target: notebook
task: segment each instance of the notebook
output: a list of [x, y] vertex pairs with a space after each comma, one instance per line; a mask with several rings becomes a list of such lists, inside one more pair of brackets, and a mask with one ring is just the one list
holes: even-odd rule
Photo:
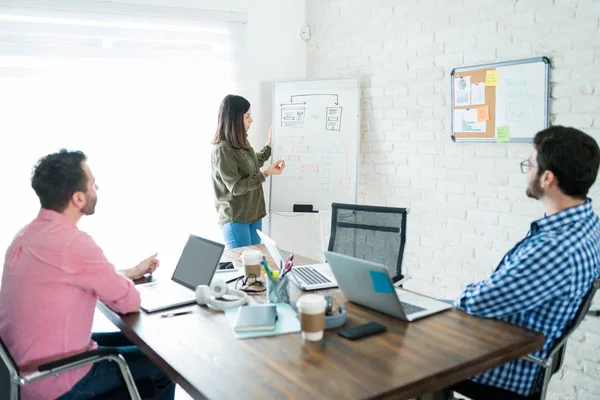
[[248, 305], [239, 307], [234, 327], [234, 330], [238, 332], [255, 331], [267, 331], [274, 330], [277, 317], [276, 305]]

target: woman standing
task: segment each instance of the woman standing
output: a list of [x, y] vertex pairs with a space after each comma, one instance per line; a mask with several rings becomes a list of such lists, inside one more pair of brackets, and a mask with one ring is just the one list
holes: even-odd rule
[[285, 161], [279, 160], [261, 172], [259, 168], [271, 157], [272, 130], [269, 131], [269, 136], [265, 147], [256, 154], [248, 141], [248, 131], [252, 123], [250, 103], [244, 98], [236, 95], [227, 95], [220, 104], [217, 130], [212, 142], [214, 146], [211, 157], [212, 167], [212, 178], [216, 201], [216, 206], [224, 236], [226, 247], [231, 248], [247, 246], [260, 243], [260, 239], [256, 232], [257, 228], [262, 230], [262, 220], [266, 215], [266, 208], [262, 185], [269, 175], [280, 175], [285, 167]]

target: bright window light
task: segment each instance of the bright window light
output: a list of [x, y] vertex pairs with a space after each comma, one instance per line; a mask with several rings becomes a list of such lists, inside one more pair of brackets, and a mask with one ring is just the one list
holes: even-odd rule
[[22, 22], [33, 23], [41, 23], [57, 25], [88, 26], [98, 27], [121, 28], [137, 29], [159, 31], [199, 32], [203, 33], [224, 34], [229, 34], [228, 30], [216, 28], [209, 28], [167, 25], [159, 24], [138, 23], [121, 21], [96, 20], [63, 18], [41, 17], [36, 17], [21, 15], [6, 15], [0, 15], [0, 21]]
[[[37, 18], [29, 16], [3, 15], [0, 20], [10, 20], [17, 31], [22, 23], [29, 31], [24, 33], [44, 37], [50, 24], [64, 24], [74, 27], [69, 36], [90, 35], [89, 28], [82, 33], [77, 24], [97, 27], [98, 53], [90, 57], [89, 48], [72, 49], [67, 53], [55, 52], [55, 47], [36, 41], [33, 53], [28, 43], [0, 46], [0, 147], [4, 153], [0, 160], [0, 178], [3, 188], [0, 198], [0, 247], [4, 251], [19, 229], [35, 217], [39, 209], [38, 199], [30, 185], [32, 166], [42, 156], [62, 148], [84, 150], [99, 187], [96, 215], [81, 218], [79, 228], [91, 234], [118, 269], [130, 267], [157, 251], [165, 272], [175, 266], [189, 233], [222, 242], [222, 236], [217, 221], [210, 172], [211, 140], [215, 130], [218, 105], [224, 95], [240, 90], [238, 55], [242, 53], [243, 31], [238, 24], [230, 30], [225, 23], [221, 29], [203, 29], [201, 21], [195, 29], [187, 28], [180, 44], [176, 35], [169, 38], [178, 45], [190, 40], [205, 41], [208, 32], [217, 50], [190, 52], [190, 57], [175, 58], [172, 51], [156, 48], [149, 59], [145, 52], [120, 54], [113, 46], [102, 46], [112, 25], [104, 21]], [[151, 25], [119, 22], [119, 26], [139, 30], [180, 29], [177, 25]], [[234, 32], [216, 39], [214, 33]]]

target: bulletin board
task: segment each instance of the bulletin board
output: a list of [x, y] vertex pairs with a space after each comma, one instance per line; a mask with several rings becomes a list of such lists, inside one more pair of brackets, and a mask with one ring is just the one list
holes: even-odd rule
[[549, 79], [550, 61], [546, 56], [528, 59], [453, 69], [451, 73], [451, 118], [452, 140], [457, 141], [510, 142], [531, 142], [536, 133], [549, 126]]

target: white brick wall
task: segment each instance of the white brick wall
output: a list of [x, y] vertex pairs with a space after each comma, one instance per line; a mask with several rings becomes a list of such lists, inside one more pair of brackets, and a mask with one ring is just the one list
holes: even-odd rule
[[[405, 256], [405, 267], [413, 276], [412, 288], [433, 296], [454, 297], [467, 282], [487, 277], [503, 256], [526, 232], [531, 221], [544, 215], [541, 205], [525, 197], [525, 178], [519, 171], [519, 163], [529, 155], [530, 144], [455, 144], [450, 139], [450, 109], [449, 74], [452, 68], [482, 63], [545, 55], [553, 61], [551, 110], [553, 123], [575, 126], [600, 139], [600, 0], [519, 0], [515, 6], [512, 0], [307, 0], [307, 18], [314, 34], [308, 45], [308, 78], [360, 76], [363, 87], [363, 114], [359, 195], [359, 203], [410, 207], [408, 241]], [[600, 319], [587, 318], [568, 347], [566, 365], [551, 381], [549, 399], [600, 399]], [[600, 185], [595, 185], [591, 194], [600, 210]]]

